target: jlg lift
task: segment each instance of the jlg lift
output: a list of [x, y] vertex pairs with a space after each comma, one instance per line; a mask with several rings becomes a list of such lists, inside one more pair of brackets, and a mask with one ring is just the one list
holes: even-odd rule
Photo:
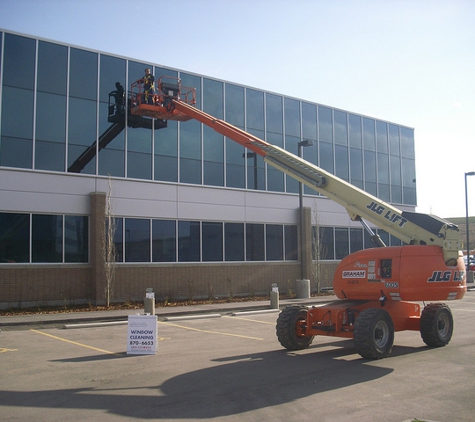
[[[222, 120], [217, 119], [194, 107], [194, 89], [180, 87], [180, 80], [166, 77], [158, 80], [158, 92], [150, 104], [143, 104], [143, 93], [139, 90], [132, 96], [132, 114], [163, 119], [185, 120], [193, 118], [263, 157], [266, 162], [345, 207], [351, 219], [360, 222], [371, 234], [376, 244], [384, 247], [361, 250], [345, 257], [337, 267], [333, 281], [333, 290], [340, 300], [309, 308], [302, 306], [289, 306], [280, 313], [276, 327], [278, 340], [288, 350], [297, 350], [307, 348], [317, 335], [352, 338], [357, 351], [363, 358], [378, 359], [386, 357], [392, 350], [395, 331], [412, 330], [419, 331], [424, 342], [431, 347], [441, 347], [449, 343], [453, 330], [453, 318], [449, 307], [440, 301], [462, 299], [466, 291], [465, 268], [460, 251], [461, 247], [458, 228], [450, 222], [431, 215], [402, 211], [283, 149], [268, 143]], [[400, 239], [406, 245], [388, 247], [373, 233], [365, 220], [369, 221]], [[422, 308], [418, 302], [433, 301]]]

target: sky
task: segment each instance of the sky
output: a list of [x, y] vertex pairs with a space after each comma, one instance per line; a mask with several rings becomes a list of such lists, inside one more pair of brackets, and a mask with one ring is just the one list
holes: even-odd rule
[[465, 179], [467, 183], [469, 216], [475, 215], [475, 176], [464, 176], [475, 169], [475, 1], [471, 0], [150, 0], [0, 0], [0, 28], [25, 34], [199, 74], [325, 105], [414, 128], [415, 134], [418, 212], [429, 213], [445, 218], [466, 216]]

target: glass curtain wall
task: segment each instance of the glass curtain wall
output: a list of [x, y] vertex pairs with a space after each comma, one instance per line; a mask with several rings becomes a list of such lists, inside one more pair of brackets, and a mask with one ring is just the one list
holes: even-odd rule
[[[132, 82], [142, 77], [146, 67], [151, 68], [157, 80], [161, 76], [180, 76], [182, 85], [197, 88], [197, 107], [220, 119], [224, 119], [260, 138], [297, 154], [299, 141], [312, 140], [313, 146], [301, 149], [304, 158], [343, 179], [387, 201], [412, 205], [416, 204], [414, 133], [412, 129], [335, 109], [175, 70], [13, 34], [5, 33], [2, 37], [1, 52], [1, 77], [0, 166], [53, 171], [67, 171], [88, 150], [92, 151], [90, 159], [83, 161], [79, 173], [150, 180], [279, 192], [298, 193], [298, 182], [270, 166], [266, 168], [263, 159], [194, 120], [178, 123], [170, 120], [163, 129], [127, 124], [102, 147], [101, 142], [114, 125], [109, 119], [110, 94], [119, 84], [127, 92]], [[317, 194], [305, 186], [305, 194]]]

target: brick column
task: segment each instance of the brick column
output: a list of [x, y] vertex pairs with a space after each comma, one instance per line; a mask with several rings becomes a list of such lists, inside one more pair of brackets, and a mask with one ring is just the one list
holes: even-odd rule
[[106, 193], [100, 192], [92, 192], [90, 195], [90, 260], [92, 268], [91, 279], [91, 291], [92, 299], [95, 304], [103, 304], [105, 301], [105, 288], [104, 265], [104, 259], [102, 253], [105, 243], [105, 221]]

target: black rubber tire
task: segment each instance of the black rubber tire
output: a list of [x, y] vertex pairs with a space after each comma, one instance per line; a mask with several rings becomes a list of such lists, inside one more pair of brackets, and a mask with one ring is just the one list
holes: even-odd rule
[[276, 325], [276, 332], [278, 340], [283, 347], [289, 350], [301, 350], [309, 347], [315, 336], [306, 336], [299, 332], [299, 327], [306, 325], [307, 320], [308, 308], [304, 306], [296, 305], [285, 307], [285, 309], [279, 314]]
[[370, 308], [362, 311], [356, 319], [353, 333], [354, 339], [354, 344], [357, 351], [364, 359], [381, 359], [387, 357], [391, 352], [394, 340], [394, 325], [391, 317], [385, 310], [376, 308]]
[[421, 314], [420, 323], [420, 331], [422, 339], [427, 346], [432, 347], [442, 347], [446, 345], [450, 342], [452, 336], [454, 323], [453, 322], [453, 317], [450, 309], [447, 305], [440, 303], [432, 303], [425, 306]]

